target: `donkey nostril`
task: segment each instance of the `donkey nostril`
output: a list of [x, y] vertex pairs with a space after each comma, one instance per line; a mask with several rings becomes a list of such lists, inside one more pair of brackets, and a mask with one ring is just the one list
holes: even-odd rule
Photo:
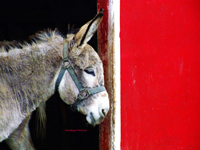
[[106, 110], [104, 109], [102, 109], [102, 112], [103, 116], [106, 116]]

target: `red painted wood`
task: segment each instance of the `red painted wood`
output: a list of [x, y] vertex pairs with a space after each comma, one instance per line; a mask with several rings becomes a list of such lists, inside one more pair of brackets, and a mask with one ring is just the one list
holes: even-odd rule
[[191, 149], [196, 150], [200, 149], [200, 0], [161, 0], [157, 1], [153, 0], [123, 0], [120, 4], [121, 11], [120, 18], [121, 24], [120, 26], [121, 30], [120, 34], [121, 40], [121, 150], [178, 150], [182, 149], [187, 150]]
[[[109, 85], [109, 80], [113, 80], [110, 78], [109, 72], [111, 65], [109, 65], [109, 61], [108, 42], [108, 8], [109, 4], [108, 0], [97, 0], [97, 9], [99, 12], [99, 9], [103, 8], [104, 10], [104, 15], [100, 25], [98, 29], [98, 52], [101, 59], [103, 63], [104, 70], [105, 86], [109, 94], [110, 101], [112, 98], [111, 91], [112, 86]], [[100, 150], [109, 150], [110, 148], [110, 140], [111, 130], [110, 126], [111, 118], [111, 114], [110, 110], [106, 117], [104, 120], [100, 125], [99, 132], [100, 133], [99, 138], [99, 144]]]

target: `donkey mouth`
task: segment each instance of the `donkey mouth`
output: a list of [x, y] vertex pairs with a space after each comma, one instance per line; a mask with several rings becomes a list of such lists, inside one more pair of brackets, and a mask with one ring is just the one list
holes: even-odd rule
[[86, 119], [87, 121], [87, 122], [93, 126], [95, 126], [99, 124], [103, 121], [104, 117], [101, 116], [100, 118], [95, 118], [94, 114], [91, 112], [87, 115]]

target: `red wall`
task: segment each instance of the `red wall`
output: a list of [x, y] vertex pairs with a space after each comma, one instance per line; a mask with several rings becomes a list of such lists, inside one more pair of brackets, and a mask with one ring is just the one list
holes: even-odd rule
[[121, 52], [121, 149], [124, 150], [187, 150], [191, 149], [196, 150], [200, 150], [200, 0], [122, 0], [120, 4], [120, 18], [121, 26], [120, 24]]

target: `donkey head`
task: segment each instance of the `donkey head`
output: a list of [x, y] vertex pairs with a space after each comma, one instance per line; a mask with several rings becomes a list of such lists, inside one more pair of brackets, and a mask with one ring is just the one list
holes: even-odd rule
[[[104, 82], [103, 67], [102, 62], [98, 55], [92, 47], [87, 43], [95, 33], [100, 23], [101, 19], [103, 15], [103, 10], [99, 10], [101, 11], [90, 21], [81, 27], [79, 31], [75, 34], [69, 34], [64, 42], [67, 43], [68, 57], [70, 61], [76, 76], [81, 85], [85, 88], [90, 89], [104, 86]], [[61, 81], [58, 89], [61, 99], [66, 103], [70, 105], [77, 111], [85, 115], [88, 122], [94, 126], [97, 124], [100, 124], [108, 112], [109, 110], [109, 101], [108, 94], [106, 90], [95, 93], [82, 100], [77, 100], [77, 95], [79, 94], [79, 90], [76, 84], [68, 71], [65, 72]]]

